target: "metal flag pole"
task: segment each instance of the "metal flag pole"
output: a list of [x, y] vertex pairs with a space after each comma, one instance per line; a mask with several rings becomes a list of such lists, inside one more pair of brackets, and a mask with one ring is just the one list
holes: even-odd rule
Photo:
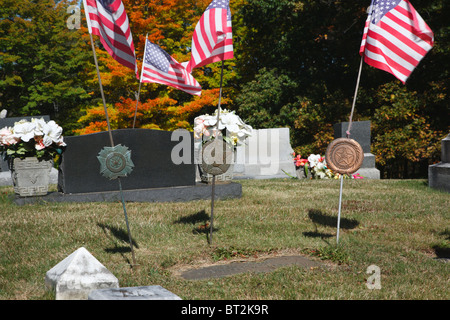
[[339, 204], [338, 214], [337, 229], [337, 238], [336, 240], [338, 245], [339, 241], [339, 236], [340, 224], [341, 208], [342, 200], [343, 182], [343, 176], [341, 173], [340, 180], [340, 187]]
[[[357, 97], [357, 95], [359, 87], [362, 68], [364, 55], [361, 56], [361, 57], [357, 80], [352, 106], [351, 112], [350, 114], [348, 127], [346, 133], [346, 137], [348, 138], [350, 137], [350, 133], [353, 115]], [[337, 232], [337, 237], [336, 241], [338, 246], [339, 240], [340, 221], [341, 211], [342, 202], [343, 184], [343, 174], [341, 174], [340, 177], [340, 183], [339, 204], [338, 211]]]
[[[215, 185], [216, 175], [213, 175], [212, 179], [211, 196], [211, 207], [210, 228], [210, 236], [209, 241], [211, 245], [212, 243], [213, 231], [214, 205], [215, 189]], [[224, 61], [222, 60], [221, 68], [220, 85], [219, 97], [218, 108], [216, 126], [215, 138], [216, 136], [216, 139], [219, 131], [220, 111], [221, 107], [222, 87], [223, 79]]]
[[[97, 74], [101, 93], [105, 114], [107, 122], [108, 130], [111, 146], [114, 147], [114, 143], [111, 130], [109, 118], [107, 110], [106, 102], [102, 85], [97, 59], [93, 38], [91, 32], [90, 35], [91, 46], [93, 51], [95, 65], [96, 65]], [[118, 178], [119, 184], [119, 188], [124, 212], [126, 223], [128, 230], [129, 240], [131, 252], [132, 252], [133, 266], [137, 265], [136, 263], [132, 241], [131, 233], [129, 227], [127, 214], [121, 184], [120, 178]]]
[[135, 127], [137, 112], [138, 107], [139, 99], [141, 88], [141, 84], [142, 84], [141, 80], [140, 80], [138, 92], [136, 93], [135, 94], [136, 99], [136, 103], [134, 115], [133, 126], [132, 128], [134, 129]]
[[102, 98], [104, 109], [105, 114], [107, 122], [108, 130], [111, 146], [114, 147], [113, 137], [112, 136], [109, 118], [107, 110], [106, 102], [102, 85], [101, 78], [98, 65], [97, 59], [92, 33], [89, 33], [90, 35], [91, 46], [92, 48], [94, 59], [95, 64], [98, 78], [100, 90]]
[[139, 87], [138, 92], [136, 95], [136, 103], [134, 115], [133, 126], [133, 130], [135, 127], [136, 119], [138, 106], [140, 94], [142, 81], [142, 77], [144, 68], [145, 52], [146, 54], [147, 42], [148, 34], [147, 32], [145, 40], [146, 39], [145, 43], [143, 59], [142, 61], [141, 74], [139, 81]]
[[356, 102], [357, 95], [359, 87], [360, 80], [363, 63], [364, 54], [361, 57], [360, 63], [357, 80], [354, 96], [352, 106], [351, 113], [349, 119], [349, 124], [346, 133], [348, 139], [350, 137], [350, 133], [353, 115], [354, 110]]

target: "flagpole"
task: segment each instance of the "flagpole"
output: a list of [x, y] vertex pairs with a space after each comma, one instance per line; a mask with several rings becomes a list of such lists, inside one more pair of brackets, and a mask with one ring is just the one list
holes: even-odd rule
[[[109, 118], [106, 105], [106, 102], [102, 85], [97, 59], [93, 38], [91, 32], [90, 35], [91, 46], [93, 51], [94, 59], [96, 67], [102, 99], [106, 118], [111, 147], [114, 147], [114, 143], [111, 130]], [[134, 266], [138, 265], [136, 263], [131, 234], [129, 227], [127, 214], [123, 194], [120, 178], [118, 178], [120, 194], [121, 194], [121, 198], [124, 211], [125, 218], [128, 231], [130, 247], [132, 253], [133, 265]]]
[[[211, 197], [211, 208], [210, 229], [210, 236], [209, 241], [211, 245], [212, 243], [213, 229], [213, 217], [214, 207], [215, 187], [215, 183], [216, 177], [214, 174], [212, 178]], [[222, 88], [223, 78], [224, 62], [222, 59], [221, 71], [220, 84], [219, 97], [218, 108], [216, 126], [216, 130], [215, 135], [217, 139], [217, 137], [219, 130], [220, 112], [221, 106]]]
[[[360, 60], [360, 64], [357, 79], [352, 106], [351, 112], [350, 114], [348, 127], [346, 133], [346, 137], [348, 138], [350, 137], [350, 133], [352, 122], [353, 115], [357, 97], [357, 95], [359, 87], [361, 74], [363, 63], [364, 55], [362, 55]], [[337, 231], [336, 242], [338, 246], [339, 240], [340, 221], [341, 213], [342, 202], [343, 184], [343, 174], [341, 174], [340, 177], [340, 184], [339, 203], [338, 212]]]
[[339, 236], [340, 224], [341, 208], [342, 200], [343, 182], [343, 174], [341, 174], [340, 177], [340, 187], [339, 204], [338, 214], [337, 229], [337, 235], [336, 242], [338, 245], [339, 241]]
[[140, 80], [138, 92], [135, 96], [136, 98], [136, 103], [134, 115], [133, 126], [132, 128], [134, 129], [135, 127], [137, 112], [138, 107], [139, 99], [141, 89], [141, 85], [142, 83]]
[[136, 103], [134, 117], [133, 126], [133, 130], [135, 127], [136, 119], [138, 106], [140, 94], [142, 81], [142, 77], [144, 68], [145, 52], [146, 52], [147, 44], [148, 33], [147, 32], [145, 40], [146, 38], [144, 49], [144, 53], [142, 62], [141, 73], [139, 81], [139, 87], [138, 92], [136, 96]]
[[90, 39], [94, 58], [99, 84], [105, 113], [109, 135], [111, 146], [114, 147], [114, 143], [111, 131], [110, 123], [108, 114], [107, 109], [106, 102], [105, 98], [99, 70], [97, 58], [93, 39], [91, 32], [90, 35]]
[[347, 138], [351, 137], [350, 136], [350, 133], [353, 115], [357, 97], [358, 89], [359, 89], [360, 79], [363, 63], [364, 55], [361, 56], [361, 57], [359, 69], [356, 86], [353, 100], [351, 112], [349, 119], [349, 124], [346, 133]]

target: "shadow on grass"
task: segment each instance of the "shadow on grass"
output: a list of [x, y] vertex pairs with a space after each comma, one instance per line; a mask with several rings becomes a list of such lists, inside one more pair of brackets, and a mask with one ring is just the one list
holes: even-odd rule
[[[338, 220], [337, 216], [332, 216], [322, 212], [321, 210], [313, 209], [309, 209], [308, 216], [313, 223], [315, 227], [315, 231], [309, 232], [303, 232], [303, 235], [307, 237], [312, 237], [325, 239], [334, 236], [333, 234], [318, 232], [318, 225], [329, 227], [337, 227], [337, 220]], [[359, 225], [359, 221], [352, 219], [342, 218], [341, 216], [340, 223], [340, 229], [353, 229]]]
[[[210, 234], [211, 230], [210, 226], [208, 222], [210, 220], [210, 216], [205, 212], [205, 209], [194, 214], [189, 215], [185, 217], [180, 217], [178, 220], [174, 221], [174, 224], [190, 224], [194, 225], [199, 223], [203, 223], [198, 226], [195, 226], [192, 231], [192, 233], [197, 234], [205, 234], [207, 239], [207, 242], [210, 243]], [[212, 231], [212, 232], [216, 232], [220, 229], [213, 226]]]
[[446, 239], [442, 241], [442, 244], [436, 245], [432, 247], [437, 257], [443, 259], [450, 259], [450, 246], [448, 242], [449, 240], [450, 242], [450, 230], [446, 229], [445, 231], [439, 233], [440, 236], [444, 236], [445, 238]]
[[[120, 241], [127, 243], [127, 246], [118, 246], [116, 242], [114, 242], [115, 246], [114, 248], [107, 248], [106, 247], [105, 252], [110, 253], [121, 253], [119, 254], [127, 253], [131, 252], [131, 249], [129, 245], [130, 242], [128, 233], [125, 230], [112, 226], [105, 224], [99, 223], [97, 224], [104, 232], [108, 239], [110, 234], [115, 238]], [[135, 240], [131, 240], [133, 247], [138, 248], [140, 248], [139, 247]]]
[[207, 213], [206, 215], [205, 209], [194, 214], [189, 215], [185, 217], [180, 217], [178, 220], [174, 221], [174, 224], [195, 224], [201, 222], [202, 222], [206, 223], [210, 218], [210, 217]]

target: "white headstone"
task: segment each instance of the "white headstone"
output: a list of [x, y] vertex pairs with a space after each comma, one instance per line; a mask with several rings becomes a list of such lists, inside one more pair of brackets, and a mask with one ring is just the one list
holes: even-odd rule
[[92, 290], [110, 288], [119, 288], [118, 280], [114, 275], [82, 246], [47, 272], [45, 278], [45, 285], [49, 288], [54, 290], [56, 294], [56, 300], [87, 300], [89, 294]]
[[236, 162], [234, 168], [234, 174], [235, 178], [252, 178], [256, 179], [263, 178], [288, 178], [288, 175], [296, 177], [296, 171], [293, 158], [293, 150], [290, 143], [290, 135], [289, 128], [271, 128], [269, 129], [260, 129], [252, 131], [252, 135], [245, 140], [244, 143], [237, 147], [236, 154]]

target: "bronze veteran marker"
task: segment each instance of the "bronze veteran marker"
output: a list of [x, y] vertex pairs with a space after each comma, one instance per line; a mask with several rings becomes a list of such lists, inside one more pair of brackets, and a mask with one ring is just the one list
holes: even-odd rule
[[337, 245], [339, 241], [339, 237], [340, 219], [342, 198], [343, 178], [343, 174], [352, 174], [358, 170], [361, 166], [364, 158], [364, 153], [362, 147], [355, 140], [348, 138], [339, 138], [334, 140], [328, 145], [325, 156], [326, 161], [329, 168], [334, 171], [341, 174], [340, 179], [340, 184], [339, 207], [338, 213], [337, 234]]
[[202, 149], [202, 161], [201, 166], [204, 171], [205, 172], [212, 175], [211, 207], [210, 230], [210, 236], [209, 241], [212, 245], [213, 219], [214, 203], [215, 189], [215, 185], [216, 175], [224, 174], [229, 168], [231, 164], [232, 160], [232, 155], [233, 151], [229, 144], [223, 141], [222, 137], [216, 137], [216, 138], [205, 143]]

